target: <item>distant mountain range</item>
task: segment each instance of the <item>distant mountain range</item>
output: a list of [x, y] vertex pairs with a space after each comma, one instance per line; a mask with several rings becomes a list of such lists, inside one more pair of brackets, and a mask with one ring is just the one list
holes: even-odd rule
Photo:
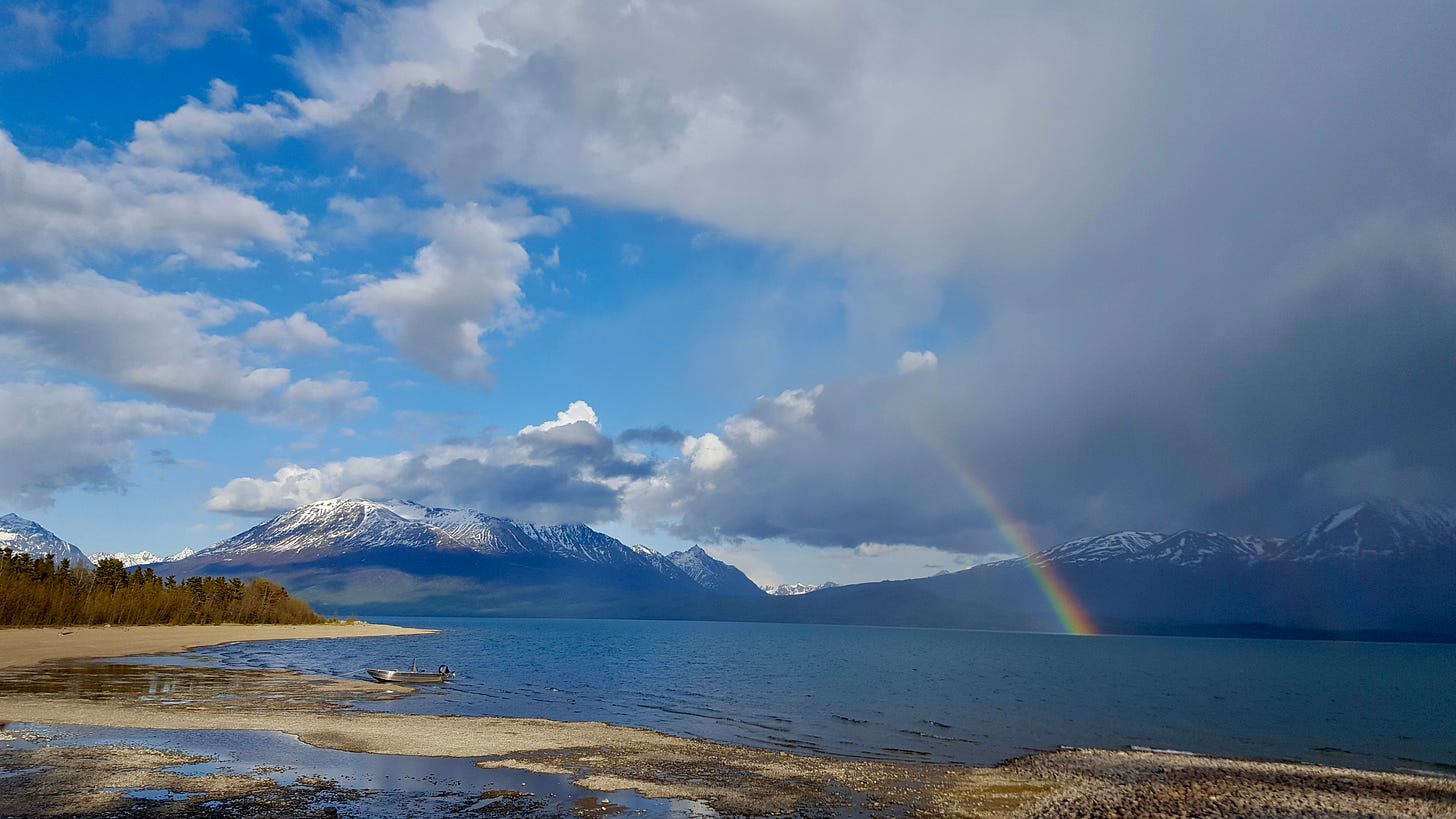
[[775, 585], [765, 584], [760, 584], [759, 588], [770, 595], [781, 596], [798, 595], [805, 594], [823, 589], [836, 587], [838, 584], [831, 582], [816, 585], [801, 583], [791, 583]]
[[92, 553], [87, 556], [94, 565], [103, 559], [115, 559], [121, 562], [127, 568], [144, 565], [154, 565], [182, 560], [195, 554], [195, 550], [185, 549], [175, 555], [168, 557], [159, 557], [146, 550], [134, 553], [118, 552], [109, 553], [103, 552]]
[[[1127, 531], [1074, 540], [1019, 558], [920, 579], [847, 585], [757, 587], [742, 572], [696, 548], [664, 555], [642, 546], [631, 546], [582, 525], [540, 526], [490, 516], [473, 510], [437, 508], [406, 501], [375, 502], [343, 498], [305, 505], [198, 552], [151, 563], [166, 574], [264, 575], [283, 583], [292, 593], [327, 613], [453, 614], [743, 620], [1062, 631], [1069, 608], [1080, 609], [1098, 632], [1120, 633], [1456, 640], [1456, 510], [1392, 501], [1367, 502], [1335, 513], [1296, 537], [1281, 539], [1185, 531], [1170, 534]], [[78, 550], [23, 517], [0, 517], [0, 546], [87, 559]], [[100, 555], [135, 565], [144, 555]], [[1071, 599], [1052, 600], [1051, 588], [1068, 590]]]
[[922, 579], [845, 586], [787, 599], [776, 620], [1058, 631], [1065, 627], [1047, 589], [1047, 576], [1054, 577], [1100, 632], [1237, 636], [1301, 636], [1456, 640], [1456, 510], [1392, 501], [1376, 501], [1343, 509], [1290, 540], [1183, 531], [1170, 534], [1128, 531], [1070, 541], [1024, 558], [977, 566], [961, 572]]

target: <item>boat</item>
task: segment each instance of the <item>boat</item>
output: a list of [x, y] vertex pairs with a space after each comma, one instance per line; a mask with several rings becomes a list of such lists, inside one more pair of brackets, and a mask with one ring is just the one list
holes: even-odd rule
[[409, 671], [389, 669], [365, 669], [366, 673], [375, 680], [379, 682], [406, 683], [443, 683], [454, 677], [455, 673], [447, 666], [442, 664], [437, 671], [420, 671], [413, 662]]

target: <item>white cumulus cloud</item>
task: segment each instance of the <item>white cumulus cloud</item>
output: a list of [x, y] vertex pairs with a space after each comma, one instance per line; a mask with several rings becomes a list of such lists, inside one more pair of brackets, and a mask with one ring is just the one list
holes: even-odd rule
[[402, 358], [445, 380], [490, 385], [489, 367], [492, 359], [481, 342], [482, 335], [519, 325], [530, 313], [521, 300], [520, 278], [530, 270], [529, 256], [518, 240], [525, 235], [553, 230], [560, 224], [554, 218], [497, 210], [473, 203], [461, 206], [448, 205], [420, 217], [422, 231], [431, 240], [416, 253], [411, 268], [390, 278], [372, 282], [338, 298], [353, 314], [368, 318], [378, 333], [393, 344]]
[[328, 334], [324, 328], [312, 321], [303, 312], [296, 312], [284, 319], [270, 319], [258, 323], [244, 333], [243, 338], [250, 344], [272, 348], [287, 353], [326, 349], [338, 346], [339, 342]]
[[83, 258], [133, 252], [165, 253], [174, 262], [186, 261], [210, 268], [233, 269], [252, 267], [256, 262], [246, 254], [257, 248], [299, 255], [307, 219], [294, 213], [279, 213], [260, 200], [187, 171], [106, 161], [63, 163], [27, 158], [4, 131], [0, 131], [0, 262], [19, 262], [54, 269]]

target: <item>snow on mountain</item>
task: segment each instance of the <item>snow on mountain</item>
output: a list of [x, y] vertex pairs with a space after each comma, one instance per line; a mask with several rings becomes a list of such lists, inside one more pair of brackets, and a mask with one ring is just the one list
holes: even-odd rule
[[1039, 564], [1092, 564], [1106, 561], [1151, 562], [1193, 567], [1210, 561], [1233, 560], [1247, 564], [1284, 561], [1303, 562], [1402, 556], [1438, 549], [1456, 549], [1456, 509], [1390, 500], [1364, 502], [1336, 512], [1297, 537], [1286, 540], [1183, 530], [1170, 535], [1142, 532], [1121, 532], [1070, 541], [1037, 553], [1031, 559]]
[[297, 556], [306, 553], [346, 553], [384, 547], [398, 547], [428, 549], [461, 549], [466, 548], [447, 533], [423, 521], [405, 519], [387, 505], [353, 498], [334, 498], [303, 506], [256, 526], [200, 552], [196, 556], [211, 559], [264, 554]]
[[1220, 533], [1206, 533], [1184, 530], [1168, 536], [1152, 545], [1133, 559], [1159, 562], [1184, 566], [1198, 565], [1207, 561], [1231, 558], [1247, 563], [1264, 561], [1282, 541], [1270, 540], [1247, 536], [1232, 536]]
[[133, 553], [120, 552], [106, 553], [93, 553], [88, 556], [92, 562], [96, 563], [103, 559], [110, 558], [119, 560], [127, 568], [144, 565], [157, 565], [184, 560], [196, 554], [195, 550], [188, 548], [168, 557], [159, 557], [146, 550]]
[[[411, 501], [393, 500], [383, 504], [402, 518], [421, 522], [440, 529], [465, 546], [483, 554], [546, 554], [598, 563], [647, 565], [655, 562], [645, 554], [611, 537], [579, 524], [549, 526], [518, 522], [485, 514], [475, 510], [429, 507]], [[652, 556], [658, 553], [646, 549]]]
[[545, 544], [552, 554], [595, 563], [641, 563], [645, 562], [640, 554], [616, 539], [579, 524], [547, 526], [518, 522], [519, 529], [540, 544]]
[[1398, 556], [1439, 549], [1456, 549], [1456, 509], [1389, 500], [1366, 502], [1341, 510], [1285, 544], [1279, 551], [1279, 559], [1301, 562]]
[[432, 507], [406, 500], [375, 502], [350, 498], [336, 498], [302, 506], [197, 553], [199, 560], [268, 559], [272, 561], [309, 559], [389, 547], [402, 547], [426, 550], [467, 550], [491, 557], [516, 555], [566, 560], [620, 570], [649, 572], [673, 583], [721, 593], [760, 593], [740, 571], [701, 553], [701, 559], [687, 561], [697, 572], [688, 572], [677, 560], [640, 545], [633, 547], [581, 524], [539, 525], [490, 516], [475, 510]]
[[1164, 534], [1136, 531], [1124, 531], [1073, 540], [1038, 552], [1032, 557], [1038, 564], [1053, 563], [1087, 563], [1119, 558], [1132, 558], [1143, 554], [1152, 546], [1165, 538]]
[[98, 563], [103, 559], [117, 559], [125, 566], [129, 568], [133, 566], [158, 563], [163, 560], [150, 552], [144, 550], [140, 552], [130, 553], [121, 552], [107, 553], [93, 553], [88, 556], [93, 563]]
[[69, 560], [72, 567], [92, 567], [91, 561], [79, 548], [63, 540], [35, 522], [11, 513], [0, 517], [0, 548], [7, 548], [16, 553], [23, 553], [42, 558], [47, 554], [54, 555], [57, 565], [63, 560]]
[[1183, 530], [1170, 535], [1137, 531], [1126, 531], [1073, 540], [1038, 552], [1031, 559], [1039, 565], [1055, 564], [1066, 565], [1092, 564], [1110, 561], [1129, 562], [1154, 562], [1172, 565], [1191, 566], [1214, 560], [1232, 559], [1247, 563], [1265, 560], [1275, 553], [1283, 542], [1279, 540]]
[[702, 587], [711, 591], [728, 594], [759, 595], [764, 592], [737, 568], [714, 558], [696, 544], [692, 549], [670, 553], [667, 558]]
[[796, 582], [776, 585], [762, 584], [758, 587], [768, 594], [775, 596], [789, 596], [805, 594], [827, 588], [835, 587], [839, 584], [831, 582], [816, 585]]

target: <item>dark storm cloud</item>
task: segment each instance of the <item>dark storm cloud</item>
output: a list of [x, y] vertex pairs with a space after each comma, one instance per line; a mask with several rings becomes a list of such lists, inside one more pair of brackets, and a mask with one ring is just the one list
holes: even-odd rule
[[[973, 474], [1045, 543], [1123, 528], [1168, 530], [1185, 527], [1290, 536], [1345, 504], [1380, 495], [1456, 503], [1456, 105], [1456, 53], [1442, 44], [1456, 21], [1447, 9], [1405, 7], [1397, 14], [1341, 4], [1324, 17], [1296, 5], [1260, 11], [1287, 24], [1268, 29], [1228, 16], [1178, 7], [1164, 17], [1202, 17], [1202, 32], [1175, 18], [1154, 54], [1163, 70], [1144, 79], [1126, 125], [1127, 145], [1138, 153], [1120, 183], [1095, 189], [1097, 233], [1070, 238], [1071, 253], [1005, 268], [1018, 274], [982, 280], [988, 325], [979, 337], [940, 351], [937, 371], [826, 385], [810, 417], [790, 423], [766, 421], [755, 442], [741, 432], [744, 419], [763, 419], [763, 402], [722, 427], [731, 460], [709, 472], [678, 462], [669, 473], [674, 492], [650, 495], [640, 517], [665, 520], [680, 535], [702, 539], [783, 537], [815, 545], [909, 542], [973, 552], [1002, 549], [991, 517], [961, 473]], [[1069, 240], [1047, 223], [1052, 246]]]

